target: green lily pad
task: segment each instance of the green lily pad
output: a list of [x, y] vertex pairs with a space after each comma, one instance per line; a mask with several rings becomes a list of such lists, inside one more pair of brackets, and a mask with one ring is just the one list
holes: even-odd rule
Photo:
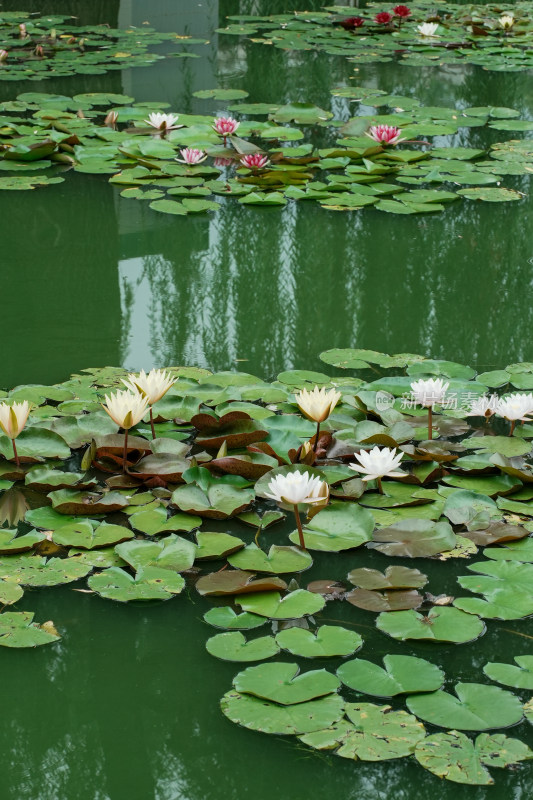
[[345, 685], [354, 690], [377, 696], [390, 697], [400, 694], [408, 694], [420, 692], [433, 692], [439, 689], [444, 681], [444, 673], [440, 668], [423, 659], [411, 656], [397, 655], [386, 655], [383, 659], [385, 669], [371, 662], [361, 659], [355, 659], [342, 664], [337, 671], [337, 675]]
[[20, 555], [0, 559], [0, 578], [6, 581], [32, 587], [53, 586], [69, 583], [84, 577], [92, 570], [91, 566], [80, 563], [76, 563], [69, 559], [52, 558], [47, 560], [39, 556]]
[[346, 707], [346, 714], [350, 722], [344, 721], [330, 728], [300, 737], [301, 741], [312, 747], [329, 750], [336, 748], [336, 755], [354, 760], [379, 761], [405, 757], [413, 753], [417, 744], [426, 736], [423, 724], [404, 711], [393, 711], [390, 706], [380, 706], [369, 703], [349, 703]]
[[325, 602], [322, 596], [298, 588], [281, 598], [279, 592], [262, 592], [237, 598], [235, 602], [245, 611], [273, 619], [294, 619], [317, 613], [324, 607]]
[[259, 548], [256, 544], [252, 543], [236, 554], [229, 556], [228, 561], [233, 567], [240, 569], [277, 574], [300, 572], [309, 568], [313, 562], [309, 554], [295, 547], [290, 547], [271, 545], [268, 554]]
[[51, 622], [38, 624], [33, 622], [34, 612], [5, 612], [0, 615], [0, 646], [18, 648], [35, 647], [55, 642], [61, 638]]
[[423, 767], [439, 777], [456, 783], [472, 785], [490, 785], [495, 783], [485, 766], [505, 767], [533, 757], [533, 752], [524, 743], [501, 734], [480, 734], [473, 743], [464, 733], [454, 730], [429, 736], [417, 744], [414, 755], [416, 759]]
[[206, 648], [210, 654], [222, 660], [238, 662], [249, 662], [265, 660], [279, 653], [279, 648], [273, 636], [265, 636], [247, 641], [242, 633], [236, 631], [217, 634], [206, 641]]
[[485, 630], [485, 625], [479, 617], [450, 607], [435, 607], [425, 616], [413, 610], [380, 613], [376, 622], [378, 629], [396, 639], [402, 641], [412, 639], [425, 639], [437, 641], [461, 643], [473, 641], [483, 634]]
[[498, 687], [474, 683], [457, 683], [455, 689], [457, 697], [442, 690], [427, 694], [421, 694], [408, 697], [406, 703], [410, 711], [420, 718], [440, 727], [453, 727], [458, 730], [484, 730], [505, 727], [515, 724], [523, 718], [523, 710], [519, 699], [511, 693]]
[[378, 529], [373, 532], [373, 541], [370, 546], [389, 556], [398, 556], [414, 558], [431, 556], [455, 548], [456, 538], [450, 525], [446, 522], [435, 522], [413, 518], [401, 521], [388, 527]]
[[309, 658], [341, 656], [351, 655], [362, 647], [363, 641], [361, 636], [357, 633], [340, 626], [330, 625], [320, 625], [315, 632], [297, 627], [288, 628], [281, 631], [276, 635], [276, 641], [279, 646], [293, 655]]
[[17, 536], [17, 529], [0, 529], [0, 556], [5, 555], [25, 552], [31, 550], [36, 544], [44, 539], [44, 534], [34, 530], [26, 534]]
[[80, 522], [63, 526], [53, 533], [53, 541], [57, 544], [76, 547], [90, 550], [94, 548], [98, 548], [116, 544], [133, 538], [133, 533], [127, 528], [123, 526], [102, 522], [94, 527], [89, 520], [80, 520]]
[[158, 541], [152, 541], [134, 540], [117, 545], [115, 551], [122, 559], [136, 570], [153, 567], [181, 572], [190, 569], [194, 563], [196, 548], [194, 544], [174, 534], [170, 535]]
[[298, 665], [293, 663], [274, 662], [247, 668], [236, 675], [233, 681], [234, 688], [241, 694], [248, 694], [284, 705], [290, 705], [307, 702], [316, 698], [336, 692], [340, 686], [340, 682], [338, 678], [324, 669], [311, 671], [300, 674]]
[[251, 730], [280, 735], [299, 735], [319, 730], [334, 724], [341, 718], [344, 708], [344, 701], [340, 696], [333, 694], [318, 699], [287, 706], [274, 703], [249, 695], [230, 690], [221, 700], [222, 713], [233, 722]]
[[133, 529], [141, 532], [147, 535], [152, 536], [173, 531], [190, 531], [200, 526], [202, 521], [200, 517], [181, 513], [177, 513], [167, 518], [167, 510], [162, 506], [158, 506], [139, 511], [129, 517], [129, 522]]
[[195, 561], [216, 559], [223, 558], [240, 550], [245, 546], [244, 542], [238, 537], [222, 532], [198, 531], [196, 534], [197, 547], [196, 552]]
[[88, 580], [89, 587], [102, 597], [120, 602], [159, 600], [166, 600], [181, 592], [184, 587], [185, 582], [181, 575], [172, 570], [153, 567], [146, 567], [138, 570], [135, 577], [118, 567], [111, 567], [100, 573], [91, 576]]
[[203, 618], [205, 622], [217, 628], [236, 630], [248, 630], [256, 628], [266, 624], [267, 619], [261, 616], [251, 613], [244, 612], [237, 615], [232, 608], [224, 605], [223, 607], [213, 608], [206, 612]]
[[514, 660], [518, 666], [502, 663], [490, 662], [484, 666], [483, 671], [490, 679], [502, 684], [515, 688], [522, 689], [533, 690], [533, 656], [527, 655], [514, 656]]
[[[308, 549], [329, 552], [336, 552], [357, 547], [369, 541], [374, 527], [374, 520], [370, 512], [358, 505], [340, 502], [334, 502], [318, 513], [304, 527], [305, 544]], [[293, 531], [289, 536], [290, 540], [296, 544], [299, 540], [297, 531]]]
[[0, 603], [5, 606], [13, 604], [20, 600], [24, 593], [23, 589], [17, 584], [10, 583], [0, 579]]

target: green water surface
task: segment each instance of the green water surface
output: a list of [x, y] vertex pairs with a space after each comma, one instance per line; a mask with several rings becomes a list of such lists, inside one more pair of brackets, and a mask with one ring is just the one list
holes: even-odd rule
[[[2, 385], [59, 381], [83, 367], [115, 364], [135, 368], [185, 363], [217, 369], [239, 368], [267, 377], [290, 367], [321, 368], [316, 355], [325, 348], [356, 346], [392, 352], [411, 351], [488, 367], [532, 359], [533, 201], [508, 204], [458, 203], [436, 216], [394, 216], [373, 211], [336, 213], [303, 203], [282, 209], [245, 208], [228, 199], [216, 216], [169, 218], [123, 197], [103, 177], [68, 173], [63, 184], [31, 192], [4, 192], [0, 198]], [[240, 666], [217, 662], [205, 652], [205, 640], [214, 633], [201, 619], [213, 601], [199, 598], [194, 590], [172, 601], [147, 607], [117, 604], [67, 588], [28, 591], [26, 607], [40, 620], [53, 619], [63, 636], [61, 643], [33, 651], [1, 652], [0, 799], [5, 800], [250, 800], [330, 798], [345, 800], [529, 799], [532, 766], [494, 772], [495, 788], [463, 787], [439, 781], [409, 759], [378, 764], [357, 763], [311, 751], [293, 740], [244, 731], [221, 716], [218, 704]], [[207, 37], [210, 45], [192, 48], [200, 59], [167, 59], [148, 68], [45, 82], [39, 90], [72, 94], [85, 91], [125, 92], [139, 99], [169, 101], [173, 111], [206, 113], [224, 110], [224, 105], [192, 98], [192, 91], [219, 86], [247, 89], [250, 102], [312, 101], [346, 119], [352, 114], [348, 100], [331, 99], [330, 89], [354, 76], [353, 66], [343, 59], [303, 52], [293, 54], [212, 33], [230, 13], [264, 13], [321, 6], [315, 1], [166, 0], [21, 2], [3, 2], [2, 8], [78, 13], [81, 21], [140, 24], [147, 19], [157, 28]], [[396, 94], [412, 94], [427, 105], [509, 106], [532, 118], [533, 98], [528, 73], [487, 73], [475, 68], [417, 69], [389, 64], [361, 65], [354, 80]], [[451, 685], [460, 680], [484, 682], [482, 667], [489, 660], [533, 652], [531, 624], [489, 622], [486, 635], [472, 645], [400, 645], [375, 630], [373, 615], [337, 601], [316, 619], [341, 619], [366, 639], [360, 656], [378, 662], [386, 652], [414, 653], [443, 666]], [[333, 556], [318, 554], [312, 571], [300, 577], [303, 588], [314, 578], [341, 578], [358, 565], [383, 568], [390, 562], [365, 550]], [[431, 593], [458, 593], [455, 578], [467, 568], [456, 562], [412, 564], [429, 571]], [[441, 137], [438, 143], [478, 147], [501, 138], [501, 132], [469, 129], [453, 137]], [[38, 84], [0, 84], [0, 100], [10, 99]], [[532, 728], [524, 723], [508, 733], [533, 744]], [[252, 539], [254, 534], [237, 522], [218, 527]], [[282, 544], [290, 523], [264, 538]], [[527, 179], [511, 178], [505, 184], [527, 192]]]

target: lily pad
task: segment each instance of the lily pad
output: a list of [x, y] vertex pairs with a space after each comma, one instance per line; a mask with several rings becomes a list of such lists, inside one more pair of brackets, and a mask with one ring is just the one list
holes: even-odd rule
[[452, 528], [447, 522], [435, 522], [413, 518], [404, 520], [388, 527], [378, 529], [373, 532], [373, 541], [370, 546], [389, 556], [400, 556], [413, 558], [432, 556], [455, 547], [456, 541]]
[[158, 541], [152, 541], [134, 540], [117, 545], [115, 551], [122, 559], [136, 570], [153, 567], [181, 572], [190, 569], [194, 563], [196, 548], [194, 544], [176, 535], [172, 534]]
[[352, 584], [358, 587], [370, 590], [389, 589], [416, 589], [421, 588], [426, 584], [428, 580], [427, 576], [418, 570], [400, 566], [388, 566], [383, 574], [377, 570], [364, 567], [355, 569], [350, 572], [347, 577]]
[[[374, 527], [374, 520], [370, 512], [358, 505], [341, 502], [333, 502], [310, 520], [304, 527], [305, 544], [308, 549], [329, 552], [336, 552], [357, 547], [370, 540], [372, 531]], [[299, 540], [297, 531], [293, 531], [289, 536], [290, 540], [296, 544]]]
[[396, 639], [403, 641], [411, 639], [425, 639], [437, 641], [461, 643], [473, 641], [483, 634], [485, 630], [485, 625], [479, 617], [450, 607], [435, 607], [425, 616], [413, 610], [386, 612], [379, 615], [376, 622], [378, 629]]
[[520, 700], [513, 694], [498, 687], [474, 683], [458, 683], [455, 687], [457, 697], [442, 690], [427, 694], [421, 694], [408, 697], [406, 703], [410, 711], [420, 718], [440, 727], [453, 727], [458, 730], [485, 730], [510, 726], [520, 721], [524, 715]]
[[340, 686], [340, 681], [335, 675], [323, 669], [311, 671], [300, 674], [298, 665], [294, 663], [273, 662], [248, 668], [236, 675], [233, 681], [234, 688], [242, 694], [250, 694], [283, 705], [290, 705], [307, 702], [316, 698], [336, 692]]
[[411, 656], [397, 655], [386, 655], [383, 659], [385, 669], [371, 662], [360, 659], [349, 661], [340, 666], [336, 673], [342, 682], [350, 688], [367, 694], [385, 697], [390, 697], [400, 694], [408, 694], [422, 692], [433, 692], [439, 689], [444, 681], [444, 673], [440, 668], [423, 659]]
[[213, 608], [206, 612], [203, 618], [209, 624], [217, 628], [236, 630], [248, 630], [256, 628], [266, 624], [267, 619], [256, 614], [244, 612], [237, 615], [232, 608], [224, 605], [223, 607]]
[[340, 696], [333, 694], [318, 699], [287, 706], [266, 701], [260, 698], [230, 690], [221, 700], [222, 713], [233, 722], [251, 730], [280, 735], [299, 735], [319, 730], [334, 724], [341, 718], [344, 708], [344, 701]]
[[294, 619], [317, 613], [325, 606], [325, 599], [321, 596], [303, 589], [297, 589], [281, 598], [279, 592], [262, 592], [244, 597], [239, 597], [235, 602], [245, 611], [273, 619]]
[[210, 654], [222, 660], [238, 662], [248, 662], [265, 660], [279, 653], [279, 648], [273, 636], [265, 636], [247, 641], [242, 633], [235, 631], [215, 635], [206, 641], [206, 648]]
[[282, 630], [276, 636], [276, 642], [283, 649], [294, 655], [306, 658], [317, 658], [339, 656], [347, 656], [352, 654], [362, 647], [363, 641], [361, 636], [357, 633], [340, 626], [330, 625], [320, 625], [315, 632], [297, 627], [293, 627]]
[[454, 730], [429, 736], [417, 744], [414, 755], [417, 760], [423, 767], [439, 777], [456, 783], [472, 785], [490, 785], [495, 783], [485, 766], [505, 767], [533, 757], [533, 753], [528, 746], [519, 740], [510, 738], [502, 734], [480, 734], [473, 743], [464, 733]]
[[296, 547], [291, 547], [272, 545], [268, 554], [253, 543], [234, 555], [229, 555], [228, 562], [235, 568], [259, 572], [278, 574], [300, 572], [309, 568], [313, 562], [309, 554]]
[[5, 612], [0, 615], [0, 646], [18, 648], [34, 647], [56, 642], [61, 638], [51, 622], [47, 622], [39, 624], [33, 622], [34, 612]]
[[185, 582], [181, 575], [172, 570], [150, 567], [139, 569], [134, 577], [119, 567], [112, 567], [92, 576], [88, 580], [89, 587], [102, 597], [120, 602], [162, 600], [167, 600], [184, 589]]

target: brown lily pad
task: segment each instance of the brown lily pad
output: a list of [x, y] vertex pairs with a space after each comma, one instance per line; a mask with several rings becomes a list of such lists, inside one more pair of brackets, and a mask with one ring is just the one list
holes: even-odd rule
[[362, 589], [372, 590], [391, 589], [418, 589], [423, 587], [428, 581], [428, 577], [419, 570], [401, 566], [388, 566], [384, 573], [375, 569], [365, 568], [360, 568], [353, 570], [348, 574], [347, 578], [353, 585]]
[[353, 605], [363, 609], [375, 612], [407, 610], [417, 608], [423, 603], [423, 597], [415, 590], [401, 590], [381, 592], [364, 589], [360, 588], [356, 588], [345, 595], [345, 599]]
[[480, 530], [465, 531], [460, 534], [478, 545], [484, 546], [496, 543], [517, 540], [529, 536], [529, 531], [525, 528], [519, 525], [507, 524], [503, 522], [496, 521], [489, 524], [486, 529]]
[[278, 577], [258, 577], [255, 573], [239, 570], [223, 570], [202, 576], [196, 583], [196, 590], [203, 596], [211, 596], [243, 594], [268, 591], [283, 591], [287, 589], [287, 584]]

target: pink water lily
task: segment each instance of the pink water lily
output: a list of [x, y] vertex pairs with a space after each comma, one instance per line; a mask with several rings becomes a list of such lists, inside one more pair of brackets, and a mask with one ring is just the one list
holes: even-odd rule
[[258, 170], [264, 168], [269, 162], [268, 156], [264, 156], [259, 153], [254, 153], [241, 157], [241, 161], [242, 165], [250, 169], [254, 170]]
[[375, 141], [381, 144], [396, 144], [406, 140], [401, 138], [400, 139], [401, 129], [395, 126], [381, 125], [374, 126], [371, 126], [369, 131], [365, 134]]
[[190, 165], [198, 164], [202, 162], [207, 158], [207, 154], [203, 150], [192, 148], [181, 149], [180, 152], [181, 158], [176, 159], [178, 162], [183, 163]]
[[231, 117], [215, 117], [213, 126], [212, 126], [216, 133], [223, 136], [225, 146], [227, 142], [227, 136], [234, 134], [241, 123]]
[[8, 57], [8, 51], [4, 49], [0, 49], [0, 62], [5, 62]]

